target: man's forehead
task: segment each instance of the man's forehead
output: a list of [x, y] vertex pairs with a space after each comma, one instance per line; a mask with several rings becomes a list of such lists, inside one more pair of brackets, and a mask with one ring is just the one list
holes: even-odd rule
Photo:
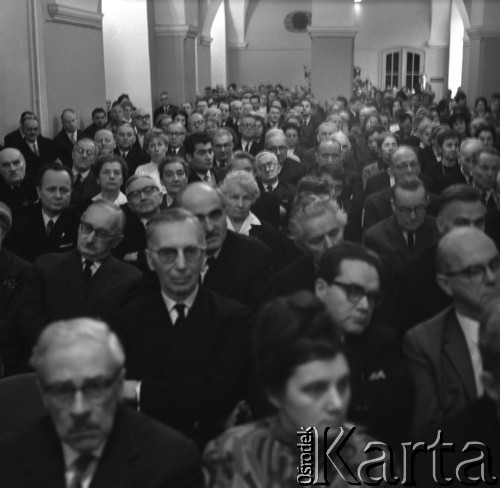
[[21, 154], [18, 150], [10, 148], [9, 148], [0, 152], [0, 163], [7, 162], [12, 162], [18, 160], [22, 160], [23, 158]]
[[395, 198], [398, 203], [404, 205], [408, 203], [412, 203], [420, 201], [425, 202], [426, 198], [426, 194], [424, 188], [418, 188], [414, 190], [406, 190], [401, 188], [397, 188], [395, 192]]
[[156, 186], [154, 181], [148, 178], [140, 178], [130, 183], [126, 189], [127, 193], [138, 190], [142, 190], [144, 188], [151, 186]]
[[207, 189], [203, 189], [203, 191], [197, 192], [198, 188], [188, 188], [182, 196], [182, 207], [196, 214], [206, 214], [215, 209], [224, 208], [221, 199], [215, 190], [211, 191]]
[[65, 184], [71, 186], [71, 180], [69, 174], [65, 171], [57, 171], [49, 169], [44, 174], [41, 181], [42, 186], [52, 185], [56, 184], [60, 184], [64, 185]]
[[83, 141], [79, 140], [75, 145], [75, 149], [77, 149], [81, 147], [87, 149], [94, 149], [95, 151], [95, 145], [90, 141]]
[[500, 157], [496, 156], [497, 155], [483, 153], [479, 156], [478, 160], [478, 164], [488, 165], [491, 166], [500, 167]]
[[195, 146], [195, 152], [206, 151], [210, 151], [212, 148], [212, 143], [210, 142], [208, 142], [204, 144], [202, 143], [197, 143]]
[[199, 245], [203, 238], [203, 231], [199, 225], [192, 220], [188, 219], [187, 220], [171, 222], [162, 222], [156, 225], [151, 235], [150, 240], [154, 242], [158, 247], [173, 247], [182, 242], [182, 246], [189, 245]]

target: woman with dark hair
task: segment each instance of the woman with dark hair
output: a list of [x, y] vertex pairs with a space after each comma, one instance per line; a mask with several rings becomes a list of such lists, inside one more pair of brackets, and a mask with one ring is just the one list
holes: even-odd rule
[[[349, 430], [352, 426], [346, 423], [346, 415], [351, 394], [350, 371], [347, 355], [335, 325], [319, 300], [310, 293], [303, 291], [287, 297], [282, 297], [266, 304], [259, 313], [254, 331], [253, 350], [257, 377], [268, 399], [276, 410], [276, 415], [233, 428], [207, 445], [204, 455], [207, 486], [220, 488], [233, 487], [243, 488], [257, 487], [268, 488], [295, 487], [302, 476], [298, 470], [299, 456], [297, 431], [314, 426], [322, 436], [328, 426], [328, 437], [332, 442], [340, 433], [340, 427]], [[342, 449], [344, 461], [355, 474], [361, 462], [369, 458], [363, 450], [371, 438], [355, 430]], [[328, 486], [340, 487], [349, 486], [330, 465], [324, 465], [324, 456], [318, 456], [318, 473], [312, 472], [311, 479], [316, 473], [321, 481], [329, 481]]]

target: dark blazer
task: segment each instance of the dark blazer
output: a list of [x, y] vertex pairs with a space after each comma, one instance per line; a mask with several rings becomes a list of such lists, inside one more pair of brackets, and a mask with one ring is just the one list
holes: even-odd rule
[[83, 130], [84, 137], [85, 137], [89, 138], [93, 140], [95, 135], [97, 131], [102, 130], [98, 127], [93, 123], [92, 123]]
[[260, 304], [262, 297], [262, 288], [272, 275], [271, 250], [264, 244], [254, 239], [240, 235], [228, 230], [219, 254], [215, 261], [209, 268], [204, 278], [203, 283], [207, 288], [224, 297], [236, 300], [250, 307], [254, 308]]
[[[151, 161], [151, 158], [138, 146], [134, 144], [130, 149], [127, 154], [125, 158], [125, 162], [127, 163], [128, 173], [128, 177], [134, 174], [138, 166], [145, 164]], [[114, 150], [114, 154], [121, 155], [120, 149], [117, 146]]]
[[392, 327], [402, 335], [409, 329], [419, 323], [429, 319], [451, 304], [451, 299], [438, 285], [436, 280], [435, 255], [437, 245], [433, 245], [420, 255], [406, 261], [397, 268], [386, 289], [385, 295], [379, 308], [375, 310], [375, 315], [380, 322]]
[[155, 124], [160, 115], [165, 114], [169, 115], [173, 117], [179, 112], [179, 107], [169, 104], [166, 108], [162, 105], [155, 109], [154, 114], [153, 113], [154, 117], [153, 119]]
[[488, 208], [486, 215], [485, 222], [485, 232], [495, 243], [498, 249], [500, 249], [500, 213], [496, 207], [494, 208]]
[[415, 395], [414, 410], [412, 425], [412, 433], [417, 434], [436, 426], [445, 418], [459, 411], [478, 398], [472, 363], [467, 343], [455, 313], [454, 306], [446, 309], [431, 319], [418, 325], [406, 334], [404, 340], [404, 351], [408, 368], [413, 378]]
[[[257, 155], [260, 151], [264, 150], [264, 145], [262, 145], [256, 142], [252, 142], [249, 152], [253, 156]], [[236, 144], [234, 151], [239, 150], [244, 150], [244, 145], [241, 141]]]
[[[391, 187], [379, 192], [371, 195], [365, 199], [363, 214], [362, 228], [366, 232], [371, 227], [377, 223], [387, 218], [393, 214], [391, 203]], [[432, 194], [428, 194], [428, 205], [427, 214], [433, 216], [437, 216], [437, 210], [438, 198]]]
[[360, 334], [348, 334], [345, 339], [351, 370], [351, 386], [352, 394], [348, 412], [348, 419], [353, 423], [367, 428], [369, 434], [391, 445], [398, 445], [407, 436], [411, 417], [412, 401], [412, 395], [411, 378], [405, 366], [401, 340], [394, 330], [377, 324], [371, 324]]
[[443, 163], [438, 163], [434, 166], [429, 169], [426, 174], [430, 178], [431, 182], [430, 190], [434, 193], [438, 195], [449, 185], [450, 180], [453, 181], [460, 177], [461, 171], [458, 161], [453, 167], [444, 169], [446, 168], [441, 164]]
[[367, 180], [365, 190], [365, 198], [372, 194], [377, 193], [391, 187], [390, 186], [390, 177], [388, 173], [384, 170], [372, 176]]
[[315, 171], [317, 167], [316, 154], [317, 146], [313, 147], [313, 148], [306, 150], [303, 154], [301, 158], [301, 164], [305, 166], [306, 168], [306, 173], [309, 174]]
[[307, 148], [310, 148], [316, 144], [316, 131], [321, 121], [317, 117], [311, 116], [308, 123], [306, 123], [303, 120], [300, 125], [301, 135], [298, 143]]
[[101, 192], [101, 190], [95, 176], [91, 171], [78, 187], [73, 186], [71, 197], [71, 205], [81, 214], [91, 202], [92, 198]]
[[[135, 412], [126, 407], [121, 406], [117, 410], [113, 427], [91, 482], [90, 488], [109, 488], [113, 487], [134, 488], [198, 488], [203, 485], [200, 456], [194, 443], [173, 429]], [[50, 418], [46, 416], [35, 423], [29, 425], [19, 431], [1, 437], [0, 442], [0, 485], [6, 487], [31, 488], [66, 488], [64, 460], [61, 444]]]
[[[215, 180], [216, 184], [217, 185], [218, 185], [222, 182], [224, 178], [226, 173], [223, 169], [215, 167], [214, 167], [210, 170], [211, 178]], [[199, 182], [203, 181], [202, 180], [190, 167], [187, 175], [188, 179], [188, 183]]]
[[24, 137], [19, 129], [17, 129], [4, 136], [4, 147], [6, 148], [11, 147], [18, 148], [22, 141], [23, 143]]
[[251, 208], [251, 210], [261, 221], [265, 221], [277, 228], [279, 228], [280, 222], [280, 202], [278, 197], [272, 192], [265, 192], [261, 187], [260, 180], [256, 179], [259, 186], [260, 194], [259, 198], [254, 203]]
[[165, 154], [171, 156], [176, 155], [184, 158], [185, 154], [185, 149], [183, 145], [180, 146], [177, 153], [174, 152], [173, 148], [169, 145]]
[[157, 277], [152, 276], [138, 298], [118, 313], [111, 323], [120, 337], [125, 348], [128, 378], [141, 381], [140, 407], [142, 412], [185, 433], [203, 443], [223, 429], [223, 423], [235, 406], [240, 394], [241, 382], [249, 364], [250, 329], [248, 320], [249, 310], [237, 302], [223, 298], [201, 286], [194, 302], [182, 326], [174, 328], [164, 302]]
[[281, 235], [277, 228], [265, 221], [261, 221], [261, 225], [252, 225], [249, 234], [250, 237], [254, 237], [268, 246], [271, 252], [272, 266], [275, 271], [283, 268], [288, 263], [286, 257], [283, 240]]
[[12, 212], [14, 220], [18, 220], [28, 216], [33, 210], [33, 203], [38, 199], [35, 182], [33, 178], [29, 176], [26, 176], [17, 188], [13, 188], [0, 178], [0, 201], [1, 201], [8, 205]]
[[[62, 162], [66, 166], [70, 168], [72, 167], [73, 160], [72, 156], [73, 148], [73, 143], [63, 128], [53, 139], [58, 157]], [[81, 139], [85, 136], [83, 132], [77, 129], [77, 140]]]
[[415, 247], [412, 251], [409, 249], [401, 228], [397, 222], [396, 218], [392, 216], [370, 228], [366, 233], [364, 237], [364, 245], [377, 252], [384, 262], [385, 268], [388, 274], [392, 274], [396, 267], [411, 257], [421, 254], [438, 240], [438, 234], [434, 217], [426, 216], [424, 221], [420, 228], [415, 232]]
[[315, 276], [315, 267], [311, 258], [305, 255], [303, 255], [288, 265], [280, 271], [276, 273], [268, 283], [266, 296], [269, 298], [288, 295], [300, 290], [306, 290], [314, 292]]
[[301, 178], [306, 175], [307, 171], [306, 166], [291, 159], [287, 158], [284, 163], [278, 177], [280, 182], [284, 182], [289, 184], [295, 187]]
[[135, 268], [111, 256], [107, 257], [91, 278], [87, 294], [84, 285], [82, 258], [77, 250], [62, 254], [53, 253], [42, 256], [36, 260], [25, 284], [17, 315], [17, 322], [27, 346], [32, 346], [39, 332], [49, 323], [56, 320], [85, 316], [95, 317], [107, 321], [121, 308], [125, 306], [137, 294], [141, 279], [141, 273]]
[[25, 218], [14, 224], [10, 233], [7, 237], [5, 244], [9, 249], [25, 259], [32, 262], [39, 256], [43, 254], [68, 251], [72, 249], [76, 246], [80, 217], [76, 211], [71, 206], [64, 210], [55, 224], [50, 234], [47, 234], [43, 219], [41, 206], [36, 205], [33, 211]]
[[[267, 192], [262, 181], [257, 177], [256, 179], [260, 193], [259, 199], [255, 202], [254, 206], [258, 211], [266, 215], [263, 219], [268, 221], [277, 227], [286, 227], [289, 213], [294, 201], [295, 193], [295, 188], [290, 184], [280, 181], [274, 190]], [[258, 213], [254, 212], [260, 219], [261, 215]]]
[[37, 139], [37, 144], [40, 155], [36, 155], [28, 145], [24, 139], [20, 141], [18, 146], [14, 146], [23, 154], [26, 162], [26, 173], [36, 178], [37, 178], [40, 167], [46, 163], [55, 161], [58, 157], [58, 153], [52, 140], [39, 135]]

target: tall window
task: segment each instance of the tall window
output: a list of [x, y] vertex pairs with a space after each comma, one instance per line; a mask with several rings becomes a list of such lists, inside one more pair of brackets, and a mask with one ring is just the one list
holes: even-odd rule
[[421, 52], [404, 48], [383, 52], [383, 66], [382, 71], [384, 74], [384, 88], [395, 87], [399, 89], [405, 86], [410, 89], [417, 88], [419, 81], [419, 76], [423, 71], [424, 61], [424, 54]]

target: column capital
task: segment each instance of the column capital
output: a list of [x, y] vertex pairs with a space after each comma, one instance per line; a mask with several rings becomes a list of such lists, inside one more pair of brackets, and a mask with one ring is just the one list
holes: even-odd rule
[[210, 46], [213, 40], [213, 38], [206, 36], [200, 35], [199, 38], [199, 44], [205, 46]]
[[56, 3], [51, 3], [47, 5], [48, 11], [51, 21], [55, 22], [64, 23], [86, 27], [102, 29], [102, 22], [103, 14], [72, 7], [58, 4]]
[[231, 43], [228, 43], [227, 45], [229, 50], [236, 51], [243, 50], [247, 48], [248, 47], [248, 43], [242, 42], [235, 42]]
[[186, 25], [155, 25], [155, 34], [160, 37], [170, 37], [174, 36], [186, 38], [196, 38], [199, 33], [199, 28], [194, 26], [185, 24]]
[[470, 28], [465, 31], [468, 36], [470, 40], [476, 40], [486, 38], [500, 38], [500, 28], [492, 26], [475, 26]]
[[316, 38], [322, 38], [326, 37], [331, 38], [354, 38], [359, 30], [353, 27], [343, 27], [321, 26], [312, 26], [307, 29], [311, 39]]

